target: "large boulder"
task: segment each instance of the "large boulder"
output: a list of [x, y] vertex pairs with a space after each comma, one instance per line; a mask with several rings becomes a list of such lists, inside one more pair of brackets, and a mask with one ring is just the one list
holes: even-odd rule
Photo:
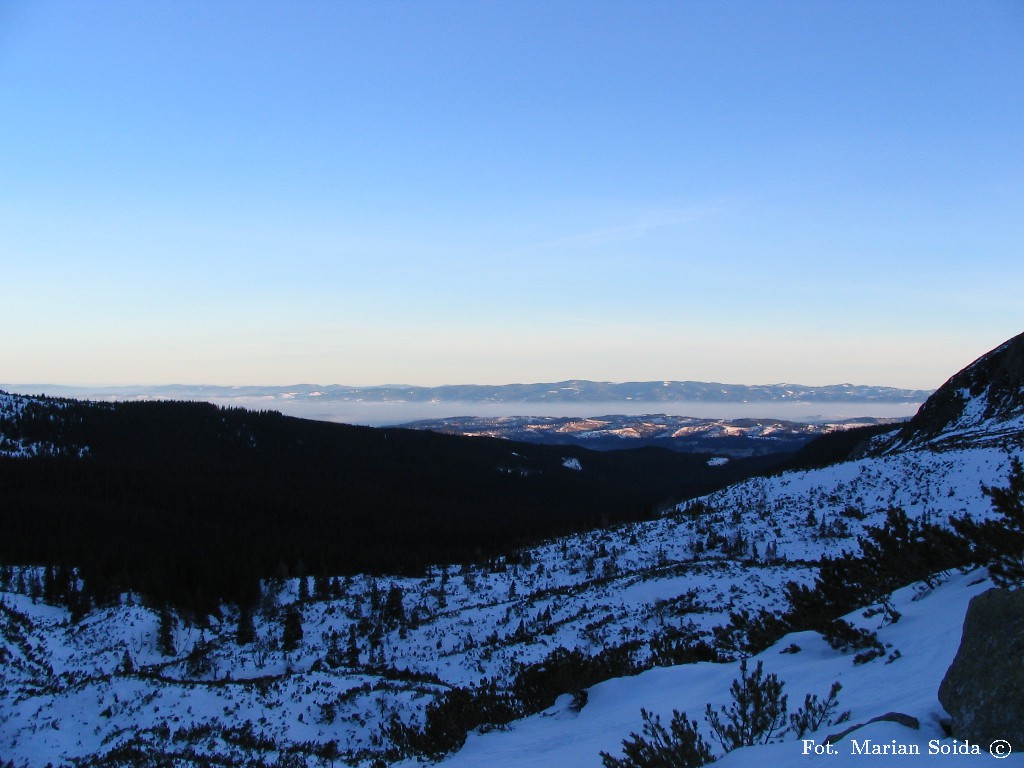
[[965, 619], [960, 647], [939, 688], [939, 700], [951, 717], [952, 736], [960, 740], [968, 740], [984, 747], [998, 739], [1007, 740], [1016, 751], [1024, 750], [1024, 590], [991, 589], [971, 600]]

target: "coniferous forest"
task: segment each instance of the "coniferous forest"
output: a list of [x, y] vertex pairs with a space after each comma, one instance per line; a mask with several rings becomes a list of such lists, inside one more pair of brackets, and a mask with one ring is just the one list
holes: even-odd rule
[[41, 456], [0, 459], [0, 563], [48, 564], [54, 573], [76, 573], [75, 585], [52, 586], [84, 606], [103, 603], [130, 589], [154, 601], [201, 613], [214, 610], [221, 601], [249, 604], [257, 599], [260, 578], [361, 573], [410, 573], [433, 562], [478, 562], [550, 536], [651, 516], [667, 504], [710, 491], [778, 464], [782, 456], [738, 460], [710, 468], [706, 456], [655, 449], [609, 452], [327, 423], [190, 402], [93, 403], [44, 398], [29, 402], [16, 418], [3, 419], [4, 438], [50, 446]]

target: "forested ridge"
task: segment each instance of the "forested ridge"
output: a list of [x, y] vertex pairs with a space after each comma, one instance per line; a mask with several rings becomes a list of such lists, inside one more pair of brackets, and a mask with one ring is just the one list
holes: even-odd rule
[[488, 438], [468, 438], [408, 430], [351, 426], [189, 402], [98, 403], [34, 397], [0, 421], [5, 438], [48, 447], [37, 456], [0, 458], [0, 562], [61, 566], [67, 574], [77, 569], [88, 603], [108, 601], [127, 589], [199, 612], [213, 610], [223, 600], [246, 603], [257, 599], [259, 578], [305, 574], [410, 573], [431, 563], [477, 561], [553, 535], [650, 516], [667, 503], [710, 491], [767, 468], [779, 458], [734, 461], [723, 467], [707, 467], [707, 457], [654, 449], [598, 453], [571, 447], [529, 445]]

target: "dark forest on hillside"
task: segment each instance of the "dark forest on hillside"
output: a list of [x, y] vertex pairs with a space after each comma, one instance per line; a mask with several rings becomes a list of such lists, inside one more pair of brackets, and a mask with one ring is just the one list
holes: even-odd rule
[[[257, 599], [259, 579], [277, 576], [415, 572], [431, 563], [479, 561], [552, 536], [616, 522], [650, 517], [667, 505], [771, 468], [781, 457], [733, 461], [723, 467], [707, 467], [707, 456], [652, 449], [606, 452], [394, 429], [378, 429], [296, 419], [271, 412], [223, 409], [204, 403], [160, 402], [103, 404], [41, 399], [2, 423], [5, 436], [49, 443], [67, 455], [0, 459], [0, 563], [77, 567], [85, 585], [85, 600], [102, 603], [128, 590], [199, 612], [211, 611], [223, 600], [246, 603]], [[578, 459], [581, 472], [564, 465], [568, 458]]]
[[871, 439], [881, 435], [894, 434], [905, 426], [901, 423], [866, 426], [832, 432], [819, 436], [796, 451], [783, 464], [780, 469], [788, 470], [811, 469], [818, 468], [841, 462], [857, 456], [868, 444]]

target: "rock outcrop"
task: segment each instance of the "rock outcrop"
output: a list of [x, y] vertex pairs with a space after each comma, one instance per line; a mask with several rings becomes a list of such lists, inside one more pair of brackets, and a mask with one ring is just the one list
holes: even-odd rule
[[985, 746], [998, 739], [1007, 740], [1016, 751], [1024, 750], [1024, 590], [1009, 590], [992, 589], [971, 600], [965, 619], [960, 647], [940, 686], [938, 698], [951, 717], [952, 736]]
[[883, 446], [882, 452], [926, 444], [936, 439], [947, 440], [961, 432], [991, 428], [994, 424], [1014, 422], [1016, 427], [1024, 417], [1024, 334], [1020, 334], [979, 358], [952, 377], [923, 403], [918, 412], [900, 431], [894, 438]]

